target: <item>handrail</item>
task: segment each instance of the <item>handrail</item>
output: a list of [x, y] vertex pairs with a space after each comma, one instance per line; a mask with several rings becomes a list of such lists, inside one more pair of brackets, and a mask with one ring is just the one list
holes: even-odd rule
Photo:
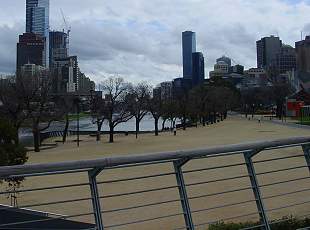
[[306, 136], [302, 137], [293, 137], [281, 139], [250, 142], [245, 143], [211, 147], [202, 149], [175, 151], [146, 154], [134, 155], [126, 155], [115, 157], [108, 157], [99, 159], [54, 163], [34, 164], [15, 166], [6, 166], [0, 167], [0, 179], [40, 173], [58, 172], [79, 170], [83, 169], [106, 168], [118, 166], [123, 166], [132, 164], [156, 162], [171, 160], [171, 161], [181, 159], [188, 158], [190, 159], [210, 156], [215, 155], [223, 155], [230, 153], [247, 152], [257, 150], [265, 150], [269, 148], [299, 144], [306, 144], [310, 143], [310, 137]]

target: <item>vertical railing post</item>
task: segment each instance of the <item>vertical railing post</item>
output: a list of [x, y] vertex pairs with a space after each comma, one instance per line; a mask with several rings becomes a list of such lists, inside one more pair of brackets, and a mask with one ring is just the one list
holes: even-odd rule
[[103, 170], [101, 169], [93, 169], [89, 171], [88, 170], [88, 174], [90, 186], [92, 201], [93, 208], [96, 225], [96, 230], [103, 230], [104, 228], [102, 217], [100, 201], [98, 189], [97, 182], [96, 178], [98, 174]]
[[189, 201], [188, 199], [185, 182], [184, 179], [182, 170], [182, 166], [188, 162], [189, 160], [190, 159], [186, 159], [182, 160], [178, 160], [173, 162], [174, 166], [174, 171], [175, 169], [177, 183], [183, 211], [186, 227], [187, 230], [194, 230], [194, 224], [192, 218]]
[[262, 198], [261, 193], [254, 166], [252, 159], [253, 155], [254, 156], [262, 150], [255, 150], [257, 151], [245, 152], [244, 155], [245, 160], [247, 168], [247, 169], [250, 179], [252, 188], [256, 202], [257, 208], [260, 216], [260, 220], [263, 225], [264, 225], [263, 229], [270, 230], [269, 222]]
[[304, 145], [302, 146], [304, 154], [307, 164], [309, 171], [310, 173], [310, 145]]

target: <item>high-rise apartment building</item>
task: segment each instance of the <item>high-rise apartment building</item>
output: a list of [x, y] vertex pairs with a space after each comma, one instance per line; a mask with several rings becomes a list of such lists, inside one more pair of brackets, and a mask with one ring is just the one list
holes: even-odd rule
[[41, 66], [43, 66], [44, 58], [44, 39], [39, 35], [32, 33], [23, 33], [25, 34], [19, 36], [19, 41], [17, 44], [17, 58], [16, 71], [19, 72], [21, 67], [26, 64], [33, 64]]
[[283, 45], [281, 48], [279, 53], [277, 54], [276, 55], [273, 65], [277, 70], [280, 73], [278, 74], [283, 74], [287, 72], [288, 71], [296, 70], [296, 56], [295, 49], [292, 47], [288, 45]]
[[203, 84], [205, 78], [204, 61], [204, 57], [202, 53], [200, 52], [196, 52], [192, 54], [192, 82], [193, 86], [197, 86], [198, 85]]
[[29, 33], [34, 33], [38, 35], [41, 35], [44, 39], [45, 37], [44, 57], [43, 66], [48, 67], [49, 63], [49, 9], [49, 0], [26, 0], [26, 32]]
[[50, 68], [55, 68], [54, 63], [56, 59], [60, 59], [67, 58], [68, 56], [68, 52], [67, 45], [68, 37], [66, 33], [58, 31], [51, 31], [49, 34], [49, 47], [50, 51], [49, 52], [50, 56], [49, 65]]
[[182, 33], [182, 45], [183, 65], [183, 78], [190, 79], [192, 79], [192, 64], [192, 53], [195, 53], [196, 51], [196, 37], [195, 32], [190, 31], [186, 31]]
[[306, 72], [310, 73], [310, 36], [306, 36], [305, 40], [300, 41], [295, 43], [297, 59], [297, 71], [302, 72]]
[[280, 37], [271, 36], [269, 37], [265, 37], [260, 40], [256, 42], [257, 52], [257, 67], [266, 69], [270, 67], [271, 66], [273, 61], [276, 57], [276, 55], [280, 52], [282, 45], [282, 41], [278, 38]]

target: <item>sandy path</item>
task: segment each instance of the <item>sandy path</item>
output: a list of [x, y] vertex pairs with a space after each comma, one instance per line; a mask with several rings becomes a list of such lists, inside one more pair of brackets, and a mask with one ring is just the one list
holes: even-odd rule
[[[270, 123], [258, 123], [254, 121], [249, 121], [237, 117], [233, 117], [221, 123], [206, 127], [192, 128], [185, 131], [179, 131], [176, 137], [167, 132], [155, 137], [151, 134], [141, 135], [137, 141], [134, 136], [116, 136], [114, 145], [106, 142], [107, 136], [103, 136], [103, 142], [95, 143], [94, 138], [84, 137], [80, 148], [76, 148], [76, 144], [71, 142], [64, 145], [60, 144], [57, 148], [46, 150], [39, 153], [30, 153], [29, 163], [54, 162], [87, 159], [93, 159], [112, 155], [154, 152], [200, 148], [218, 145], [270, 139], [275, 139], [292, 136], [310, 135], [310, 130], [297, 129]], [[103, 213], [105, 225], [111, 225], [139, 219], [144, 219], [181, 212], [180, 202], [172, 202], [167, 204], [113, 213]], [[108, 210], [156, 202], [178, 199], [178, 191], [173, 189], [107, 199], [102, 199], [102, 210]], [[100, 195], [105, 195], [176, 185], [174, 175], [148, 179], [107, 184], [99, 185]], [[26, 193], [19, 198], [19, 205], [79, 198], [90, 196], [88, 186], [83, 187]], [[195, 224], [256, 212], [255, 201], [231, 207], [198, 212], [192, 214]], [[149, 175], [173, 171], [171, 164], [157, 165], [109, 170], [104, 172], [98, 177], [98, 181], [112, 180], [120, 178], [127, 178], [144, 175]], [[199, 210], [242, 201], [252, 200], [253, 196], [250, 190], [197, 199], [191, 199], [191, 210]], [[61, 185], [87, 182], [87, 174], [73, 174], [28, 178], [24, 183], [24, 188], [33, 188], [54, 185]], [[249, 186], [249, 178], [240, 179], [187, 187], [189, 197], [190, 197], [236, 189]], [[242, 175], [246, 174], [246, 166], [239, 166], [222, 169], [191, 173], [185, 173], [186, 184]], [[92, 211], [89, 200], [66, 204], [37, 207], [33, 209], [69, 215], [84, 213]], [[191, 161], [185, 166], [184, 170], [217, 166], [244, 162], [242, 155], [230, 156]], [[170, 218], [123, 227], [123, 229], [172, 229], [184, 226], [183, 216], [179, 216]], [[263, 196], [268, 196], [286, 192], [310, 188], [310, 179], [268, 187], [262, 189]], [[297, 170], [259, 176], [260, 184], [309, 176], [309, 169], [303, 168]], [[304, 202], [309, 197], [310, 192], [306, 191], [293, 195], [265, 200], [266, 208], [271, 209], [292, 203]], [[301, 157], [255, 165], [258, 172], [297, 166], [306, 164], [304, 158]], [[310, 213], [310, 205], [306, 204], [268, 213], [271, 218], [277, 218], [291, 214], [301, 215]], [[289, 148], [275, 151], [266, 151], [254, 158], [256, 160], [301, 154], [301, 148]], [[84, 221], [93, 222], [93, 216], [84, 216], [76, 219]], [[257, 214], [246, 218], [241, 218], [240, 221], [257, 219]], [[3, 196], [1, 204], [9, 202]], [[205, 225], [200, 229], [206, 229]]]

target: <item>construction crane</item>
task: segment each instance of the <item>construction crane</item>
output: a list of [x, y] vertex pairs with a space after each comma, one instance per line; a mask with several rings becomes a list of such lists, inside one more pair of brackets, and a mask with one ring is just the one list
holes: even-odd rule
[[64, 23], [65, 28], [67, 31], [67, 41], [66, 39], [67, 48], [69, 51], [70, 38], [71, 26], [68, 26], [67, 21], [65, 17], [62, 9], [60, 8], [61, 13]]

